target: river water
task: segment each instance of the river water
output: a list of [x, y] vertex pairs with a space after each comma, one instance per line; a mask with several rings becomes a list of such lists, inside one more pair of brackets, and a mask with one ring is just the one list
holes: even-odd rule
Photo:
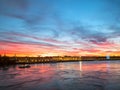
[[81, 61], [79, 62], [68, 62], [41, 64], [31, 64], [31, 67], [29, 68], [19, 68], [18, 65], [14, 66], [11, 66], [7, 68], [0, 68], [0, 90], [120, 90], [120, 61]]

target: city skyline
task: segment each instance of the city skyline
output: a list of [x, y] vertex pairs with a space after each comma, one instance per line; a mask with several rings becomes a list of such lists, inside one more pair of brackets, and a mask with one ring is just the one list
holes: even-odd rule
[[5, 54], [9, 56], [13, 56], [15, 54], [18, 56], [35, 56], [39, 55], [44, 56], [65, 56], [63, 55], [72, 56], [84, 56], [89, 55], [87, 56], [106, 55], [120, 55], [120, 25], [119, 20], [120, 22], [120, 1], [118, 0], [33, 0], [0, 0], [0, 54]]

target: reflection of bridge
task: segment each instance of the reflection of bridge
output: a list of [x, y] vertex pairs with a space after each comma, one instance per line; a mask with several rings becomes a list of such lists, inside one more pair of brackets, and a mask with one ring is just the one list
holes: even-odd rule
[[[80, 61], [83, 60], [81, 61], [86, 60], [106, 60], [106, 56], [84, 56], [80, 57], [76, 56], [62, 56], [64, 57], [60, 56], [56, 56], [52, 57], [17, 57], [16, 60], [17, 63], [40, 63], [53, 62], [61, 62], [65, 61], [63, 62], [68, 61]], [[109, 60], [120, 60], [120, 55], [119, 57], [117, 56], [118, 57], [112, 56], [111, 56]]]
[[[39, 63], [54, 62], [61, 62], [65, 61], [63, 62], [68, 61], [79, 61], [83, 60], [81, 61], [88, 60], [88, 61], [91, 60], [89, 61], [94, 60], [106, 60], [106, 56], [81, 56], [83, 57], [75, 56], [55, 56], [51, 57], [53, 56], [49, 57], [18, 57], [14, 56], [14, 57], [0, 56], [0, 62], [1, 66], [3, 64], [10, 64], [21, 63], [19, 64], [26, 63]], [[109, 60], [120, 60], [120, 56], [111, 56]]]
[[81, 57], [79, 57], [73, 56], [75, 57], [70, 56], [66, 56], [62, 57], [58, 56], [53, 56], [55, 57], [16, 57], [16, 63], [42, 63], [51, 62], [55, 62], [68, 61], [80, 61], [81, 59]]

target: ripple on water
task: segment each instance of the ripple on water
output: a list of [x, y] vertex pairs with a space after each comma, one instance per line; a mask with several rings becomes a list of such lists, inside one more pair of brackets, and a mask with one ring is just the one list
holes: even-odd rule
[[120, 84], [119, 86], [120, 80], [120, 62], [116, 61], [112, 62], [101, 62], [95, 61], [97, 62], [82, 62], [82, 66], [81, 67], [79, 62], [64, 63], [48, 64], [43, 64], [31, 65], [31, 68], [25, 69], [20, 69], [17, 67], [9, 67], [9, 69], [7, 70], [0, 70], [0, 90], [120, 90]]

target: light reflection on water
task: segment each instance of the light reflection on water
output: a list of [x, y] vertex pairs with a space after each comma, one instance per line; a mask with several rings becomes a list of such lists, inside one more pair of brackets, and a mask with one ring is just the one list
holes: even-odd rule
[[27, 68], [21, 69], [17, 66], [12, 66], [5, 69], [1, 68], [0, 71], [0, 90], [120, 90], [120, 62], [118, 61], [81, 61], [79, 62], [63, 62], [59, 63], [41, 64], [31, 64], [31, 68]]

